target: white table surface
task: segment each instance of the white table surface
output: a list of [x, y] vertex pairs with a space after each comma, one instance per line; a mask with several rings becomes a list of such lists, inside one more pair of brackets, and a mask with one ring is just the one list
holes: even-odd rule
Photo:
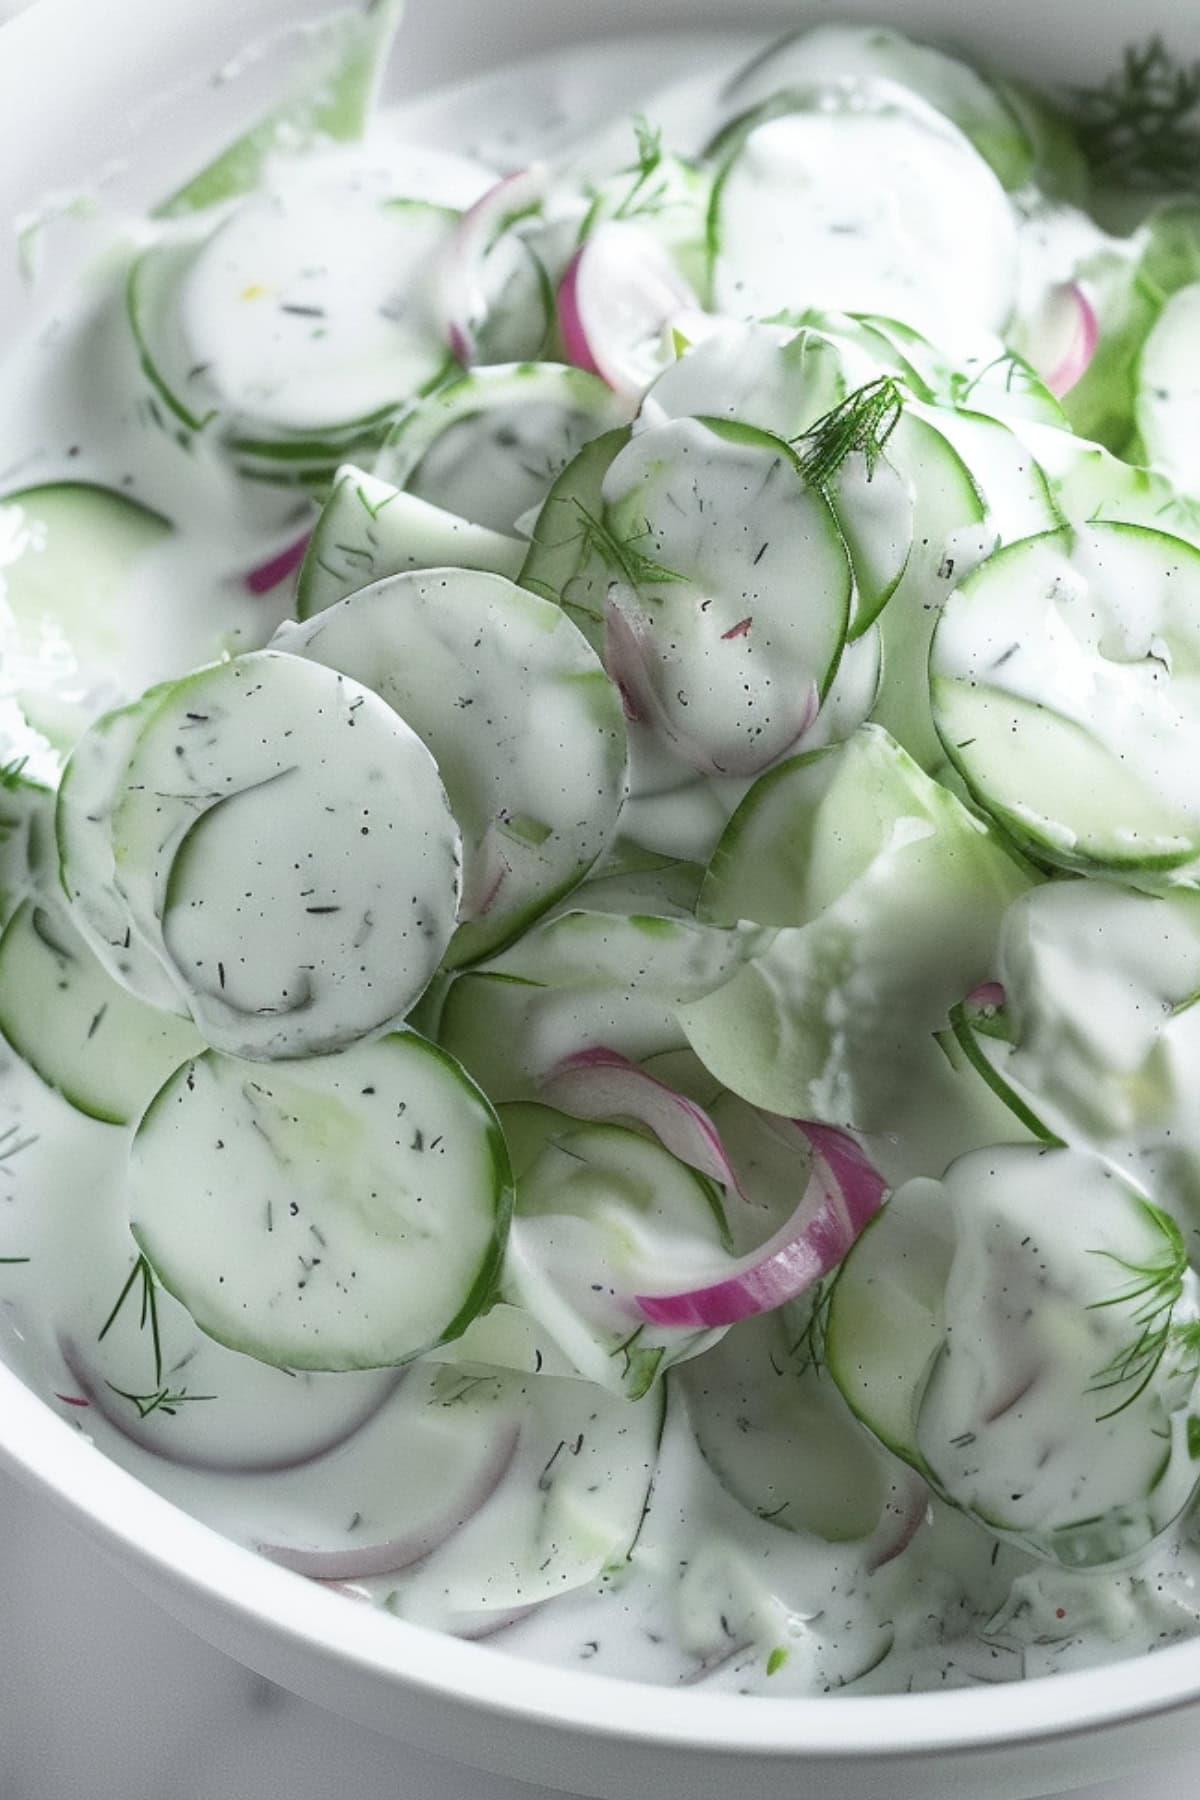
[[[546, 1792], [466, 1770], [412, 1751], [301, 1701], [248, 1672], [182, 1630], [98, 1557], [87, 1542], [0, 1473], [0, 1800], [389, 1800], [547, 1800]], [[1194, 1766], [1086, 1790], [1079, 1800], [1200, 1800], [1200, 1756]]]

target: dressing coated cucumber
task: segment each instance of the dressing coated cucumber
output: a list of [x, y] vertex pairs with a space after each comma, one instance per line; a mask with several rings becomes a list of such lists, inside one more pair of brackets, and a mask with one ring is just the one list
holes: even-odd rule
[[500, 1265], [513, 1201], [504, 1137], [484, 1097], [452, 1058], [414, 1033], [400, 1033], [333, 1055], [266, 1068], [209, 1052], [182, 1065], [154, 1099], [138, 1126], [129, 1161], [130, 1202], [133, 1233], [157, 1275], [210, 1337], [264, 1361], [285, 1367], [336, 1370], [399, 1364], [460, 1333], [490, 1297]]

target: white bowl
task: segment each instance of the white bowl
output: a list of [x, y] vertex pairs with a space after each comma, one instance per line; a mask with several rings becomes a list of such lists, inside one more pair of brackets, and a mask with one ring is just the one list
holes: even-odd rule
[[[497, 1649], [444, 1638], [329, 1594], [219, 1537], [112, 1464], [0, 1365], [0, 1457], [178, 1619], [242, 1662], [295, 1691], [404, 1740], [497, 1771], [613, 1800], [725, 1800], [731, 1789], [763, 1800], [810, 1795], [832, 1800], [1016, 1800], [1122, 1775], [1200, 1745], [1200, 1641], [1091, 1672], [946, 1694], [778, 1701], [653, 1688], [528, 1664]], [[280, 77], [276, 53], [252, 59], [235, 80], [212, 83], [237, 50], [327, 9], [327, 0], [45, 0], [0, 32], [0, 220], [17, 221], [52, 195], [96, 187], [135, 205], [168, 191], [258, 112]], [[740, 0], [431, 0], [412, 0], [394, 80], [398, 92], [493, 68], [506, 58], [589, 35], [796, 22], [794, 2], [769, 0], [744, 11]], [[866, 8], [849, 1], [832, 10], [886, 18], [953, 39], [1041, 79], [1089, 79], [1112, 68], [1126, 42], [1161, 30], [1179, 53], [1200, 54], [1200, 13], [1178, 0], [1006, 1], [880, 0]], [[9, 254], [0, 259], [0, 343], [27, 314], [31, 304]], [[85, 229], [51, 243], [54, 277], [96, 248]], [[671, 54], [661, 37], [640, 60], [648, 74]]]

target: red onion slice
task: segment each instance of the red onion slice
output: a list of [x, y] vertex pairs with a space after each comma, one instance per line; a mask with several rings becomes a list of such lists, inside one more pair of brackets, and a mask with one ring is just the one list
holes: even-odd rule
[[966, 998], [965, 1004], [969, 1007], [977, 1009], [1001, 1009], [1005, 1006], [1006, 996], [1004, 987], [999, 982], [985, 982], [976, 987]]
[[699, 311], [700, 302], [658, 239], [644, 227], [627, 221], [607, 220], [591, 233], [569, 264], [558, 288], [557, 309], [560, 332], [568, 361], [600, 377], [619, 396], [635, 404], [664, 363], [664, 328], [674, 315]]
[[446, 1497], [438, 1516], [390, 1539], [329, 1550], [297, 1547], [260, 1542], [255, 1546], [261, 1555], [293, 1572], [326, 1582], [343, 1583], [398, 1574], [427, 1557], [473, 1518], [497, 1489], [513, 1461], [519, 1437], [518, 1427], [512, 1425], [496, 1432], [476, 1466], [470, 1470], [460, 1493]]
[[714, 1328], [733, 1324], [757, 1313], [773, 1310], [799, 1295], [840, 1263], [868, 1221], [879, 1209], [887, 1190], [882, 1177], [849, 1134], [829, 1126], [798, 1123], [796, 1127], [811, 1145], [816, 1157], [808, 1183], [795, 1213], [766, 1244], [734, 1263], [713, 1282], [679, 1293], [635, 1296], [635, 1307], [649, 1322], [666, 1327]]
[[549, 171], [542, 165], [534, 164], [502, 178], [462, 215], [439, 262], [436, 273], [437, 309], [442, 332], [455, 358], [467, 367], [477, 359], [479, 327], [488, 312], [488, 300], [482, 272], [488, 252], [508, 227], [538, 205], [546, 192]]
[[1098, 318], [1088, 296], [1081, 284], [1072, 281], [1059, 284], [1049, 291], [1031, 328], [1030, 359], [1052, 393], [1060, 398], [1070, 391], [1084, 375], [1096, 350], [1099, 334]]
[[244, 584], [248, 591], [256, 595], [263, 595], [274, 589], [296, 570], [303, 561], [311, 536], [311, 531], [306, 531], [302, 536], [271, 556], [246, 574]]
[[550, 1105], [579, 1119], [602, 1120], [617, 1117], [633, 1119], [647, 1127], [664, 1147], [681, 1162], [746, 1198], [713, 1120], [702, 1107], [649, 1074], [616, 1051], [597, 1046], [566, 1057], [542, 1082], [543, 1097]]
[[898, 1557], [908, 1547], [926, 1519], [930, 1496], [928, 1484], [915, 1470], [898, 1463], [894, 1467], [889, 1494], [875, 1530], [863, 1546], [864, 1564], [869, 1573], [873, 1573]]

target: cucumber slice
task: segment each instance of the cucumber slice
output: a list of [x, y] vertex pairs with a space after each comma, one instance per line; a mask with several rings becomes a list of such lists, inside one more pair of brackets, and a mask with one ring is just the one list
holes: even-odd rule
[[1013, 432], [994, 419], [937, 408], [907, 406], [889, 445], [892, 458], [907, 477], [916, 497], [912, 554], [905, 573], [881, 620], [885, 672], [874, 716], [926, 770], [944, 759], [930, 708], [928, 670], [929, 648], [941, 609], [956, 584], [1000, 543], [1060, 525], [1047, 483], [1029, 451]]
[[590, 648], [561, 610], [492, 573], [448, 569], [395, 576], [341, 602], [305, 625], [285, 625], [274, 638], [277, 648], [339, 670], [383, 697], [415, 731], [437, 762], [464, 840], [463, 898], [459, 926], [447, 955], [450, 966], [477, 960], [516, 935], [580, 881], [614, 835], [626, 785], [626, 744], [620, 698]]
[[482, 528], [352, 466], [343, 468], [315, 526], [297, 581], [296, 614], [302, 621], [383, 578], [412, 570], [447, 567], [480, 568], [514, 578], [526, 557], [522, 540]]
[[139, 569], [174, 529], [165, 518], [118, 493], [89, 483], [60, 483], [18, 491], [0, 499], [0, 590], [4, 601], [0, 638], [0, 660], [5, 695], [12, 697], [29, 724], [59, 750], [68, 750], [98, 711], [124, 691], [123, 675], [144, 627], [145, 607], [153, 597], [139, 585]]
[[42, 1080], [78, 1111], [107, 1123], [126, 1124], [137, 1118], [171, 1071], [200, 1048], [200, 1039], [190, 1023], [143, 1005], [108, 975], [60, 909], [52, 912], [27, 899], [11, 917], [0, 940], [0, 1034]]
[[1143, 235], [1144, 243], [1141, 271], [1145, 278], [1152, 282], [1164, 299], [1200, 281], [1200, 203], [1188, 197], [1157, 206], [1146, 222]]
[[551, 362], [486, 366], [453, 380], [411, 406], [397, 421], [376, 461], [378, 477], [488, 529], [511, 534], [516, 521], [542, 503], [555, 480], [584, 444], [625, 422], [627, 416], [611, 391], [594, 374]]
[[868, 1536], [878, 1523], [889, 1493], [886, 1460], [844, 1405], [837, 1387], [820, 1379], [804, 1344], [792, 1342], [779, 1314], [770, 1314], [736, 1324], [702, 1360], [685, 1364], [678, 1377], [699, 1451], [724, 1488], [749, 1512], [782, 1530], [815, 1535], [829, 1543], [849, 1542]]
[[483, 1382], [452, 1369], [439, 1375], [439, 1405], [485, 1409], [512, 1405], [513, 1390], [527, 1400], [516, 1455], [502, 1486], [473, 1519], [402, 1580], [385, 1604], [399, 1616], [444, 1630], [475, 1634], [515, 1611], [594, 1584], [616, 1584], [632, 1561], [651, 1494], [665, 1421], [666, 1391], [662, 1384], [636, 1406], [585, 1383], [550, 1378], [518, 1384], [511, 1378]]
[[607, 1046], [636, 1061], [687, 1045], [676, 1015], [680, 1003], [718, 987], [765, 936], [750, 926], [727, 932], [704, 927], [688, 919], [573, 911], [537, 925], [484, 971], [457, 977], [446, 996], [438, 1036], [496, 1102], [537, 1099], [542, 1079], [567, 1056], [589, 1046]]
[[[858, 388], [879, 374], [876, 366], [852, 343], [841, 344], [809, 327], [753, 322], [720, 329], [670, 366], [650, 388], [643, 402], [642, 419], [649, 424], [668, 418], [705, 417], [754, 426], [788, 442], [802, 440]], [[855, 639], [867, 630], [895, 589], [903, 573], [911, 548], [913, 504], [907, 484], [886, 457], [850, 452], [822, 488], [838, 522], [854, 575], [855, 593], [849, 636]]]
[[[761, 910], [745, 892], [746, 842], [759, 852], [754, 881], [775, 924], [785, 918], [796, 868], [815, 870], [794, 893], [792, 919], [720, 988], [681, 1009], [680, 1022], [701, 1062], [730, 1089], [763, 1110], [908, 1140], [905, 1154], [936, 1158], [946, 1129], [967, 1125], [954, 1075], [933, 1038], [962, 994], [992, 973], [999, 920], [1031, 878], [994, 836], [948, 792], [929, 780], [883, 731], [868, 725], [840, 750], [797, 762], [767, 785], [765, 807], [752, 793], [733, 822], [700, 905], [709, 918]], [[895, 1147], [884, 1152], [884, 1168], [894, 1167]]]
[[[1200, 990], [1200, 896], [1183, 890], [1152, 898], [1099, 880], [1063, 880], [1025, 896], [1010, 909], [1001, 932], [997, 973], [1007, 999], [1001, 1018], [991, 1024], [1003, 1037], [983, 1039], [1011, 1081], [1035, 1096], [1058, 1131], [1129, 1164], [1130, 1154], [1146, 1147], [1188, 1155], [1194, 1142], [1196, 1043], [1200, 1017], [1193, 1003]], [[1165, 1182], [1155, 1191], [1165, 1204], [1174, 1190]]]
[[927, 1476], [930, 1472], [918, 1445], [918, 1417], [922, 1395], [944, 1343], [944, 1298], [956, 1242], [956, 1219], [948, 1194], [939, 1181], [916, 1178], [900, 1189], [864, 1230], [843, 1263], [832, 1288], [825, 1330], [825, 1366], [849, 1407], [883, 1445]]
[[1077, 529], [1101, 522], [1127, 523], [1164, 531], [1200, 545], [1200, 502], [1192, 501], [1156, 470], [1128, 464], [1102, 447], [1059, 431], [1026, 430], [1030, 446], [1050, 483], [1052, 499], [1067, 524]]
[[1172, 294], [1147, 338], [1141, 355], [1136, 415], [1139, 438], [1148, 460], [1190, 495], [1200, 497], [1200, 430], [1196, 422], [1196, 409], [1200, 401], [1200, 373], [1196, 358], [1197, 333], [1200, 329], [1200, 280]]
[[503, 1107], [500, 1116], [510, 1149], [518, 1199], [502, 1279], [504, 1298], [532, 1315], [581, 1377], [634, 1400], [642, 1398], [672, 1365], [701, 1354], [720, 1339], [721, 1330], [659, 1327], [640, 1318], [632, 1296], [665, 1277], [707, 1276], [731, 1255], [722, 1199], [714, 1184], [670, 1155], [657, 1141], [616, 1124], [584, 1123], [544, 1106]]
[[512, 1207], [512, 1182], [503, 1135], [484, 1097], [452, 1058], [414, 1033], [400, 1033], [335, 1054], [268, 1069], [209, 1051], [180, 1067], [155, 1098], [138, 1126], [129, 1158], [130, 1205], [133, 1234], [159, 1279], [216, 1341], [279, 1367], [334, 1370], [398, 1365], [459, 1334], [491, 1296], [500, 1265]]
[[734, 78], [725, 91], [726, 99], [741, 107], [756, 107], [786, 89], [814, 86], [835, 87], [847, 79], [879, 79], [900, 85], [947, 117], [970, 140], [1009, 191], [1023, 187], [1033, 176], [1036, 155], [1023, 117], [1009, 104], [1001, 86], [989, 83], [968, 64], [937, 49], [877, 25], [829, 23], [791, 32]]
[[266, 650], [202, 670], [171, 687], [141, 732], [120, 783], [111, 825], [116, 884], [135, 924], [166, 962], [205, 1038], [234, 1054], [270, 1058], [330, 1051], [402, 1018], [434, 973], [452, 935], [459, 892], [460, 839], [431, 755], [386, 702], [339, 674], [304, 659]]
[[634, 705], [674, 747], [676, 754], [706, 774], [753, 775], [791, 749], [811, 723], [836, 671], [849, 619], [852, 572], [834, 514], [822, 494], [806, 486], [792, 451], [780, 439], [748, 426], [716, 420], [683, 419], [641, 431], [613, 462], [604, 481], [605, 527], [623, 575], [608, 598], [608, 667]]
[[598, 652], [604, 647], [604, 602], [613, 571], [588, 523], [603, 516], [603, 481], [612, 462], [629, 441], [628, 427], [604, 433], [585, 444], [556, 479], [539, 512], [517, 582], [544, 599], [559, 604]]
[[1187, 1262], [1183, 1239], [1172, 1221], [1101, 1159], [1069, 1149], [999, 1148], [962, 1159], [948, 1172], [943, 1186], [956, 1220], [956, 1244], [943, 1296], [943, 1347], [920, 1400], [917, 1434], [920, 1452], [946, 1499], [1032, 1551], [1075, 1568], [1104, 1565], [1143, 1550], [1183, 1510], [1200, 1474], [1184, 1445], [1189, 1382], [1179, 1383], [1171, 1357], [1155, 1355], [1146, 1333], [1170, 1322], [1183, 1295]]
[[1161, 295], [1156, 285], [1138, 266], [1136, 242], [1114, 239], [1079, 262], [1073, 276], [1084, 287], [1096, 315], [1099, 329], [1095, 353], [1083, 375], [1063, 397], [1063, 406], [1075, 433], [1101, 443], [1119, 456], [1127, 453], [1134, 434], [1139, 365], [1143, 347], [1162, 306]]
[[1120, 874], [1135, 885], [1195, 884], [1193, 865], [1200, 850], [1200, 810], [1188, 772], [1200, 743], [1200, 690], [1195, 673], [1200, 646], [1200, 550], [1166, 534], [1121, 524], [1098, 524], [1077, 532], [1050, 533], [1001, 550], [963, 583], [939, 619], [930, 662], [934, 717], [947, 751], [974, 795], [1015, 837], [1052, 863], [1075, 870]]
[[54, 793], [24, 776], [22, 763], [0, 767], [0, 926], [6, 923], [23, 899], [44, 896], [55, 891], [57, 868], [54, 839]]
[[241, 195], [258, 186], [274, 158], [282, 154], [292, 155], [328, 142], [359, 139], [372, 112], [388, 54], [404, 10], [403, 0], [368, 0], [363, 10], [338, 12], [316, 29], [308, 28], [305, 37], [309, 58], [291, 96], [249, 129], [154, 210], [156, 216], [168, 218], [191, 214]]
[[301, 472], [352, 458], [355, 447], [380, 442], [399, 409], [443, 378], [450, 361], [427, 287], [427, 268], [452, 237], [461, 207], [479, 196], [491, 180], [486, 170], [441, 153], [422, 151], [394, 167], [356, 156], [297, 174], [235, 208], [207, 237], [152, 245], [135, 264], [127, 292], [131, 324], [151, 387], [187, 432], [217, 422], [237, 458], [257, 473]]
[[[1013, 212], [997, 177], [959, 130], [935, 110], [889, 83], [863, 80], [785, 93], [735, 131], [714, 188], [710, 228], [712, 302], [717, 311], [766, 315], [797, 304], [863, 310], [901, 318], [950, 346], [974, 327], [1003, 331], [1014, 303], [1017, 238]], [[934, 190], [944, 198], [935, 209], [927, 201]], [[798, 190], [806, 192], [802, 210], [793, 204]]]
[[70, 903], [74, 925], [110, 976], [147, 1005], [175, 1013], [187, 1010], [161, 958], [134, 925], [129, 909], [117, 886], [112, 839], [112, 814], [126, 769], [141, 731], [170, 691], [170, 683], [149, 690], [142, 698], [97, 720], [80, 739], [67, 762], [58, 791], [54, 819], [61, 887]]

